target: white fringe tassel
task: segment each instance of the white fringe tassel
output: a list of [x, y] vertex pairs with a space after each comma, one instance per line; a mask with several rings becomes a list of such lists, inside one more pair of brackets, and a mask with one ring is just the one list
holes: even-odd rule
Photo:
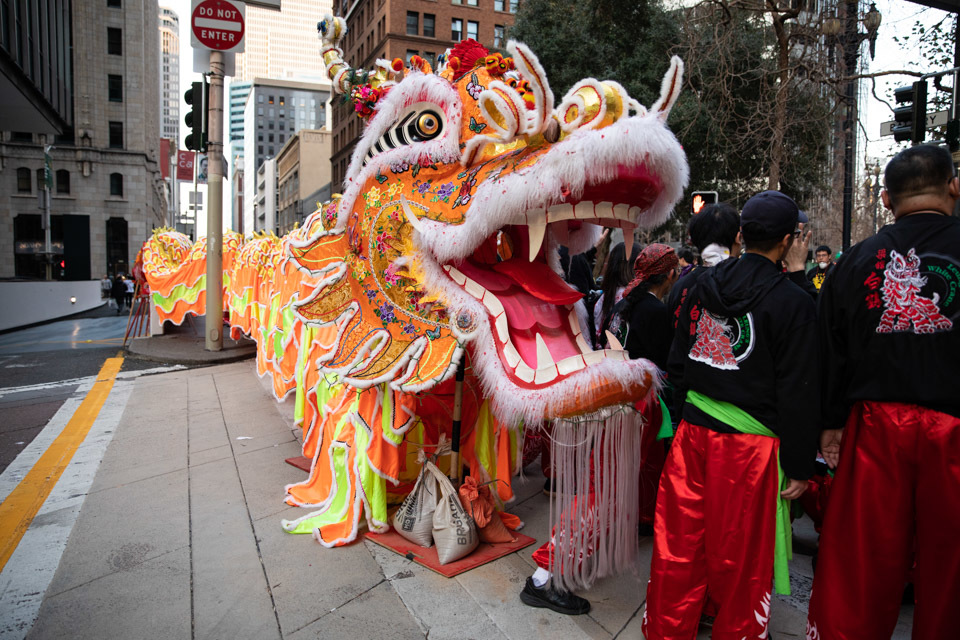
[[[573, 419], [556, 420], [553, 424], [551, 458], [555, 491], [550, 500], [550, 520], [554, 546], [550, 567], [552, 587], [569, 592], [589, 588], [596, 579], [629, 569], [636, 572], [638, 563], [639, 481], [642, 430], [645, 426], [641, 414], [631, 407], [620, 406]], [[594, 500], [590, 501], [592, 463]]]

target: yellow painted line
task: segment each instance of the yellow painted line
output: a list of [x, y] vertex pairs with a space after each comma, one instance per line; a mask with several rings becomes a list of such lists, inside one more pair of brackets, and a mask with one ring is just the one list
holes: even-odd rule
[[5, 566], [32, 522], [91, 428], [110, 392], [123, 362], [122, 356], [107, 359], [97, 375], [96, 381], [61, 433], [53, 442], [23, 479], [0, 505], [0, 571]]

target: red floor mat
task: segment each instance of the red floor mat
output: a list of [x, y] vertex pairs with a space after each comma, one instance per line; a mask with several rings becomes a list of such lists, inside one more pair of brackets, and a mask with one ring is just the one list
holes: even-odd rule
[[536, 543], [535, 539], [517, 532], [511, 532], [516, 538], [516, 542], [491, 544], [482, 542], [471, 554], [457, 561], [443, 565], [439, 563], [435, 546], [428, 548], [421, 547], [391, 530], [386, 534], [365, 533], [364, 536], [373, 542], [406, 557], [435, 572], [449, 578], [483, 565]]
[[312, 461], [308, 458], [304, 456], [299, 456], [295, 457], [288, 458], [284, 461], [290, 465], [309, 473], [310, 471]]

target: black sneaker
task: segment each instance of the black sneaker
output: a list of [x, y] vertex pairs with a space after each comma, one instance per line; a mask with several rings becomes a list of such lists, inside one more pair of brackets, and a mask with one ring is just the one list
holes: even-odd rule
[[528, 606], [542, 608], [548, 608], [556, 612], [566, 615], [580, 615], [588, 613], [591, 607], [590, 602], [569, 592], [559, 591], [551, 587], [537, 587], [533, 582], [532, 577], [528, 577], [525, 586], [520, 595], [521, 601]]

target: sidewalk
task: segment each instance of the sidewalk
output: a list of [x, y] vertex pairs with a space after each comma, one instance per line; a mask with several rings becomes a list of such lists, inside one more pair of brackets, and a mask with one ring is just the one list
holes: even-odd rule
[[196, 317], [188, 316], [182, 325], [166, 324], [163, 335], [135, 338], [128, 341], [126, 351], [133, 357], [143, 360], [159, 362], [169, 362], [188, 365], [224, 364], [256, 357], [256, 341], [243, 337], [238, 341], [231, 339], [229, 327], [224, 324], [223, 331], [222, 351], [205, 351], [205, 316]]
[[[280, 520], [303, 512], [283, 504], [283, 485], [301, 480], [304, 473], [284, 463], [285, 458], [300, 455], [299, 432], [292, 429], [292, 401], [277, 404], [249, 361], [139, 378], [88, 495], [29, 638], [128, 638], [132, 637], [264, 639], [269, 638], [493, 638], [641, 638], [640, 625], [652, 540], [645, 539], [639, 573], [600, 581], [588, 594], [594, 609], [588, 616], [568, 617], [522, 605], [517, 595], [533, 569], [531, 547], [449, 580], [364, 540], [342, 548], [324, 549], [309, 536], [294, 536], [281, 531]], [[804, 638], [806, 601], [810, 579], [810, 557], [797, 555], [793, 563], [795, 594], [790, 601], [774, 598], [771, 629], [776, 638]], [[515, 482], [519, 500], [509, 508], [527, 523], [523, 532], [544, 542], [548, 532], [548, 507], [537, 465], [530, 465], [530, 475]], [[812, 530], [797, 525], [798, 534], [811, 543]]]

